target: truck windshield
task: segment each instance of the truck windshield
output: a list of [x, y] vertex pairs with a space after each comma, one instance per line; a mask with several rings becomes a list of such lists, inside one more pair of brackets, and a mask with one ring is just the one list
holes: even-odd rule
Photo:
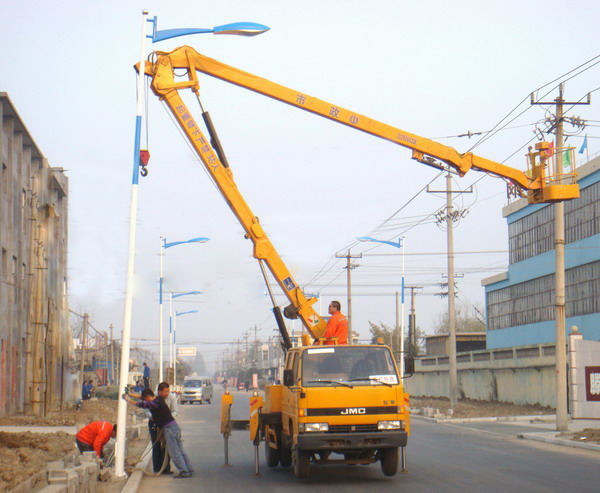
[[184, 383], [184, 387], [197, 388], [202, 387], [202, 383], [201, 380], [185, 380]]
[[377, 347], [343, 346], [317, 347], [304, 350], [302, 358], [302, 381], [304, 386], [326, 386], [333, 385], [337, 382], [353, 382], [354, 385], [398, 384], [398, 379], [391, 355], [387, 348]]

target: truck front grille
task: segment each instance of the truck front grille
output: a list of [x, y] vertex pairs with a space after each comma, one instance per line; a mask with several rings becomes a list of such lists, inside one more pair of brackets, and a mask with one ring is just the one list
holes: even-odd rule
[[378, 432], [378, 426], [375, 422], [375, 424], [366, 424], [344, 425], [329, 425], [329, 433], [341, 433], [364, 432]]

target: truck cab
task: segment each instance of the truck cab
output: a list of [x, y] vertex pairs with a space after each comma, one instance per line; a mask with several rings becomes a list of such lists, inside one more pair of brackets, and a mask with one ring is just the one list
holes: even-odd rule
[[390, 476], [397, 472], [399, 448], [403, 451], [410, 431], [409, 414], [409, 398], [405, 392], [390, 348], [382, 345], [334, 345], [300, 347], [289, 350], [286, 356], [283, 385], [267, 388], [265, 412], [281, 414], [281, 425], [267, 426], [265, 437], [267, 445], [267, 463], [271, 466], [280, 463], [285, 466], [293, 463], [295, 475], [307, 478], [310, 464], [328, 463], [367, 464], [380, 461], [383, 473]]

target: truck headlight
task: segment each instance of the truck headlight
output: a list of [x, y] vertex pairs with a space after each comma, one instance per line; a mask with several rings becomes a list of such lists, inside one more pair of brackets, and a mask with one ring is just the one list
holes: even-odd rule
[[379, 421], [378, 424], [378, 430], [399, 430], [403, 428], [403, 422], [400, 420], [392, 420], [388, 421]]
[[328, 423], [299, 423], [299, 431], [302, 432], [327, 432], [329, 428]]

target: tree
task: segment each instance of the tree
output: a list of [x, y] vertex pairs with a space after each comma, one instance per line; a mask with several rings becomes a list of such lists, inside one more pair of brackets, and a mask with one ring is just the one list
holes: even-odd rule
[[[466, 332], [484, 332], [486, 328], [482, 315], [482, 310], [474, 304], [469, 309], [467, 304], [463, 305], [457, 305], [455, 311], [455, 325], [457, 333]], [[449, 331], [449, 321], [448, 312], [446, 311], [439, 315], [435, 330], [435, 334], [447, 334]]]
[[[371, 343], [375, 344], [378, 343], [380, 338], [382, 339], [384, 344], [394, 347], [397, 346], [399, 332], [398, 328], [393, 329], [381, 321], [379, 325], [369, 321], [371, 336]], [[404, 345], [406, 354], [413, 357], [419, 354], [424, 335], [420, 328], [417, 325], [416, 330], [415, 339], [416, 343], [414, 345], [410, 343], [407, 332], [405, 335]]]

